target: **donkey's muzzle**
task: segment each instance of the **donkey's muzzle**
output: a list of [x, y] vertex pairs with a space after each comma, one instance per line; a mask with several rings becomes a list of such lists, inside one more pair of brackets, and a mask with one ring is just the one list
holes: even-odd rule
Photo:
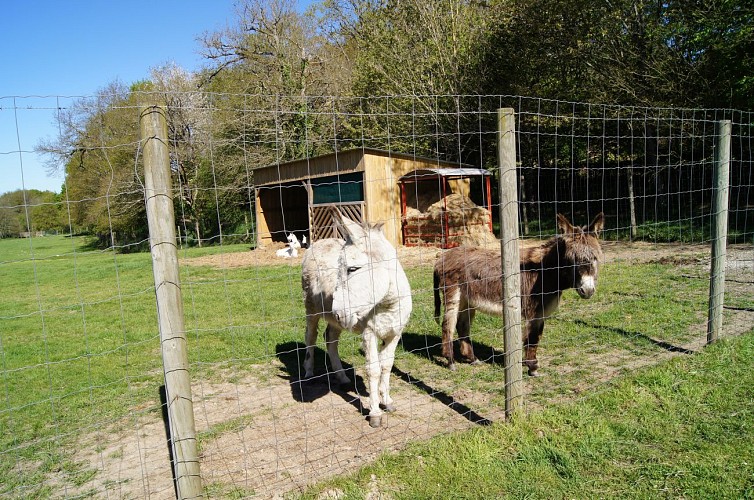
[[587, 299], [591, 298], [594, 294], [596, 290], [596, 280], [591, 276], [584, 276], [581, 280], [580, 286], [575, 289], [581, 298]]
[[358, 315], [344, 311], [333, 311], [333, 315], [337, 323], [343, 328], [347, 330], [351, 330], [355, 327], [359, 320]]

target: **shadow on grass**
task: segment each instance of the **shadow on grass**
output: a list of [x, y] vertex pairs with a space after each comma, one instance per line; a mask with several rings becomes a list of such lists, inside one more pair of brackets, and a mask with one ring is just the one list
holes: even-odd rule
[[[338, 395], [358, 410], [364, 417], [368, 417], [369, 411], [361, 405], [361, 395], [368, 394], [363, 377], [356, 375], [353, 366], [343, 361], [344, 372], [354, 382], [343, 387], [334, 379], [329, 376], [334, 373], [327, 367], [324, 373], [319, 373], [315, 368], [315, 376], [307, 380], [303, 379], [303, 363], [306, 346], [300, 342], [287, 342], [276, 345], [276, 353], [279, 360], [284, 364], [285, 373], [279, 376], [288, 381], [290, 386], [293, 399], [299, 402], [313, 402], [331, 392]], [[491, 421], [483, 417], [465, 405], [446, 393], [436, 390], [423, 381], [413, 377], [394, 366], [392, 373], [403, 381], [416, 387], [456, 412], [471, 422], [480, 425], [491, 425]], [[315, 346], [315, 367], [318, 366], [318, 360], [324, 360], [328, 364], [327, 353], [322, 349]]]
[[685, 354], [694, 354], [695, 351], [671, 344], [667, 342], [655, 339], [645, 334], [638, 332], [633, 332], [625, 330], [621, 328], [607, 326], [595, 324], [591, 324], [585, 321], [577, 319], [573, 323], [586, 327], [598, 330], [604, 330], [621, 335], [626, 338], [633, 339], [638, 339], [668, 351]]
[[[447, 362], [442, 353], [442, 340], [440, 336], [413, 333], [405, 332], [402, 337], [402, 343], [405, 351], [417, 356], [425, 358], [429, 360], [438, 366], [447, 367]], [[484, 363], [502, 365], [504, 361], [503, 358], [503, 352], [483, 343], [472, 340], [475, 357]], [[456, 362], [463, 362], [460, 353], [457, 340], [454, 340], [454, 355]]]
[[173, 439], [170, 428], [168, 410], [168, 402], [166, 387], [165, 385], [161, 385], [158, 389], [159, 397], [161, 404], [161, 414], [163, 421], [166, 438], [166, 444], [168, 451], [169, 459], [173, 481], [175, 497], [179, 498], [178, 488], [176, 479], [177, 479], [175, 467], [175, 459], [173, 451]]
[[[479, 414], [447, 393], [435, 389], [422, 380], [416, 378], [394, 366], [392, 372], [403, 381], [416, 387], [465, 418], [471, 422], [480, 425], [489, 425], [493, 422]], [[446, 359], [442, 355], [441, 338], [437, 336], [404, 332], [402, 338], [402, 342], [404, 350], [419, 357], [427, 359], [437, 365], [447, 369]], [[489, 346], [477, 342], [473, 342], [476, 357], [486, 363], [503, 363], [502, 353]]]
[[[323, 349], [315, 346], [315, 375], [309, 379], [304, 379], [303, 363], [306, 352], [306, 344], [299, 342], [286, 342], [276, 345], [276, 354], [279, 360], [283, 363], [285, 374], [278, 375], [289, 382], [293, 399], [298, 402], [309, 403], [315, 401], [331, 392], [338, 395], [345, 401], [353, 406], [364, 416], [368, 416], [369, 411], [362, 406], [360, 396], [368, 393], [363, 378], [356, 375], [353, 366], [342, 361], [344, 372], [352, 382], [346, 385], [341, 385], [336, 379], [329, 377], [335, 373], [330, 369], [327, 354]], [[323, 359], [326, 367], [324, 373], [316, 369]]]
[[436, 390], [423, 381], [413, 377], [409, 373], [405, 372], [394, 366], [392, 372], [403, 381], [419, 389], [468, 420], [473, 423], [482, 426], [491, 425], [492, 421], [482, 416], [464, 404], [458, 401], [450, 395], [442, 391]]

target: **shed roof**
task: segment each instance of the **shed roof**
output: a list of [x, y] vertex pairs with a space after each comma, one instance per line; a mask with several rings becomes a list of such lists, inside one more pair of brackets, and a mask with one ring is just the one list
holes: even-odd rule
[[[437, 165], [437, 169], [431, 170], [467, 170], [462, 164], [421, 156], [377, 149], [367, 148], [354, 148], [312, 157], [259, 167], [254, 169], [255, 185], [259, 187], [328, 175], [348, 173], [365, 170], [362, 160], [364, 155], [373, 155], [383, 157], [410, 160]], [[478, 170], [472, 168], [468, 170]]]
[[402, 182], [414, 182], [424, 180], [429, 180], [439, 178], [451, 179], [491, 175], [489, 171], [477, 168], [441, 168], [419, 169], [415, 170], [404, 175], [399, 179]]

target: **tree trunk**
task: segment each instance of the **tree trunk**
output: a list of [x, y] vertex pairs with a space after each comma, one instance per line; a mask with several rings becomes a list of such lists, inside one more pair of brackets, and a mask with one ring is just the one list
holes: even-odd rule
[[632, 241], [636, 238], [637, 232], [636, 214], [635, 199], [633, 181], [633, 167], [630, 167], [627, 172], [627, 181], [628, 191], [630, 210], [630, 238]]
[[523, 234], [527, 236], [529, 235], [529, 224], [527, 200], [526, 191], [526, 182], [523, 173], [520, 176], [520, 204], [522, 208], [522, 212]]
[[194, 223], [195, 227], [196, 236], [199, 248], [200, 247], [202, 246], [202, 240], [201, 236], [199, 220], [197, 218]]

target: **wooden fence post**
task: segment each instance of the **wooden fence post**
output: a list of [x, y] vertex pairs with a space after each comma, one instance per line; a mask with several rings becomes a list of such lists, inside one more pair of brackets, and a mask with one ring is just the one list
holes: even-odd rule
[[180, 499], [203, 497], [199, 465], [187, 350], [176, 241], [171, 173], [168, 145], [167, 123], [164, 108], [152, 105], [141, 107], [140, 120], [142, 147], [145, 170], [145, 195], [161, 345], [171, 440], [173, 451], [176, 490]]
[[515, 114], [512, 108], [498, 109], [498, 161], [500, 170], [499, 174], [501, 255], [503, 276], [504, 360], [505, 390], [505, 410], [506, 418], [510, 418], [523, 402], [522, 373], [521, 305], [520, 288], [520, 262], [518, 208], [518, 177], [516, 169]]
[[714, 192], [712, 221], [713, 231], [713, 237], [711, 249], [711, 259], [707, 337], [707, 343], [711, 343], [718, 339], [722, 328], [723, 316], [726, 258], [727, 231], [728, 223], [729, 176], [731, 149], [731, 137], [732, 125], [730, 120], [723, 120], [718, 122], [716, 128], [715, 163], [713, 186]]

